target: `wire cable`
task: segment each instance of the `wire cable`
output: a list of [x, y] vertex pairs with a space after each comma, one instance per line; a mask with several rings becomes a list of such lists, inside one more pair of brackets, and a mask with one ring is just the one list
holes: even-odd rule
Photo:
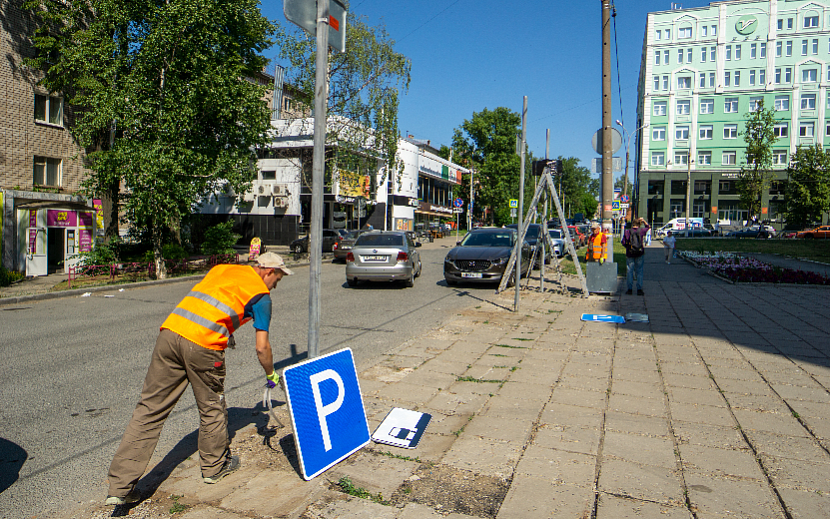
[[621, 126], [624, 128], [624, 122], [623, 107], [621, 91], [619, 57], [619, 53], [617, 39], [616, 16], [617, 14], [615, 4], [611, 4], [612, 14], [615, 50], [616, 67], [618, 86], [618, 94]]

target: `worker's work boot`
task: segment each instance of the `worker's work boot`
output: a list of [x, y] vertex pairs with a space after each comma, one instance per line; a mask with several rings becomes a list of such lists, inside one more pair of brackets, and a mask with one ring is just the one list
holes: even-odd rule
[[238, 456], [229, 456], [222, 468], [216, 475], [209, 477], [204, 477], [203, 480], [205, 484], [212, 484], [216, 483], [229, 474], [239, 469], [241, 465], [240, 460]]

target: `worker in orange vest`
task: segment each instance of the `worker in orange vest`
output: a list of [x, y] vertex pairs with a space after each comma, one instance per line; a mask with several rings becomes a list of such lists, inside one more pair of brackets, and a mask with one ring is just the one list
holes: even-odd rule
[[227, 425], [228, 421], [224, 391], [224, 381], [226, 373], [224, 349], [236, 346], [232, 334], [247, 322], [253, 320], [257, 357], [265, 372], [267, 387], [276, 387], [279, 377], [274, 369], [269, 334], [271, 315], [271, 291], [284, 276], [293, 274], [279, 255], [269, 252], [258, 256], [256, 265], [216, 265], [184, 298], [162, 324], [138, 403], [109, 469], [109, 490], [105, 505], [123, 505], [141, 500], [134, 489], [147, 466], [156, 446], [165, 420], [187, 387], [191, 384], [200, 416], [198, 443], [201, 470], [204, 483], [213, 484], [240, 467], [239, 457], [230, 455]]
[[591, 262], [599, 262], [602, 266], [607, 258], [607, 239], [605, 234], [601, 232], [600, 223], [594, 222], [591, 226], [592, 234], [589, 236], [587, 246], [586, 261]]

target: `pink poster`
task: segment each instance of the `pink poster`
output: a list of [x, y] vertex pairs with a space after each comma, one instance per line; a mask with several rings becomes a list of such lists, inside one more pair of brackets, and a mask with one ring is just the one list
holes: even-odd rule
[[92, 250], [92, 231], [87, 229], [79, 229], [79, 252], [88, 252]]
[[47, 210], [47, 227], [77, 227], [77, 214], [75, 211], [55, 210]]
[[29, 221], [29, 227], [37, 227], [37, 211], [35, 210], [30, 210]]
[[94, 212], [79, 212], [78, 215], [79, 222], [78, 223], [78, 227], [93, 227], [94, 219]]
[[31, 228], [33, 229], [29, 229], [29, 248], [28, 250], [29, 254], [36, 254], [37, 252], [36, 248], [37, 240], [37, 229]]

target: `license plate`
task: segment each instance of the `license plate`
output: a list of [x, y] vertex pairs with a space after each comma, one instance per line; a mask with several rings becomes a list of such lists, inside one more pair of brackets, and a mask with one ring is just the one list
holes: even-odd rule
[[383, 256], [379, 255], [375, 256], [371, 256], [363, 256], [362, 259], [363, 261], [374, 262], [383, 262], [387, 261], [388, 257], [389, 256]]
[[475, 278], [479, 279], [483, 277], [481, 273], [466, 273], [466, 272], [461, 274], [462, 279], [463, 278]]

